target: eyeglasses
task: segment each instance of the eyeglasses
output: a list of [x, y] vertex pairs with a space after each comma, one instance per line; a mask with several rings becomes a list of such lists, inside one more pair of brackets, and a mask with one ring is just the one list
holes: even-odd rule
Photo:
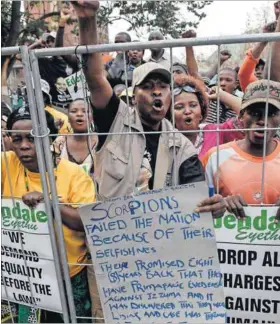
[[178, 87], [174, 88], [173, 93], [174, 96], [176, 96], [182, 93], [182, 91], [189, 93], [197, 93], [196, 89], [192, 87], [187, 85], [188, 86]]

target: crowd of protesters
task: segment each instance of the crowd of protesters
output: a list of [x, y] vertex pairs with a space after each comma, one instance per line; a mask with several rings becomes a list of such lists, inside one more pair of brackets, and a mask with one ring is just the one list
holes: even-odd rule
[[[76, 55], [39, 58], [39, 64], [47, 124], [51, 134], [51, 147], [57, 191], [59, 198], [65, 243], [77, 316], [82, 317], [103, 317], [94, 274], [86, 264], [90, 261], [84, 229], [75, 204], [84, 204], [119, 196], [175, 185], [204, 181], [215, 188], [217, 184], [217, 173], [219, 173], [219, 191], [211, 197], [206, 197], [197, 207], [196, 212], [211, 212], [214, 218], [223, 216], [226, 210], [233, 213], [239, 218], [245, 217], [243, 206], [262, 203], [280, 206], [280, 144], [277, 129], [280, 125], [280, 42], [272, 43], [270, 71], [262, 54], [267, 42], [254, 44], [237, 68], [225, 65], [231, 55], [229, 51], [222, 51], [219, 71], [216, 63], [207, 71], [200, 71], [192, 47], [186, 47], [186, 61], [170, 63], [170, 58], [165, 49], [130, 50], [117, 52], [114, 57], [106, 53], [83, 54], [80, 62]], [[2, 197], [21, 197], [24, 203], [32, 208], [44, 200], [34, 139], [31, 132], [32, 125], [26, 89], [22, 87], [22, 104], [11, 109], [7, 103], [2, 102], [1, 124], [2, 132], [2, 171], [1, 175]], [[80, 45], [99, 45], [97, 26], [98, 1], [71, 2], [78, 18]], [[40, 40], [30, 46], [30, 50], [41, 47], [62, 47], [64, 43], [64, 27], [71, 13], [64, 8], [61, 14], [58, 31], [44, 34]], [[72, 98], [66, 86], [65, 78], [78, 72], [81, 67], [83, 71], [89, 92], [88, 97]], [[13, 306], [14, 320], [20, 323], [33, 322], [32, 308], [22, 305]], [[280, 32], [280, 1], [274, 3], [275, 21], [264, 27], [263, 32]], [[42, 322], [63, 322], [61, 315], [43, 310], [35, 310]], [[119, 32], [115, 38], [115, 43], [128, 43], [132, 41], [128, 32]], [[152, 31], [148, 37], [149, 41], [163, 40], [164, 36], [158, 31]], [[263, 189], [262, 184], [262, 166], [263, 158], [267, 164]], [[195, 31], [187, 31], [181, 37], [186, 38], [196, 37]], [[8, 319], [5, 309], [2, 304], [2, 322]], [[145, 50], [150, 52], [148, 59], [144, 60]], [[89, 319], [78, 319], [78, 322], [93, 322]], [[176, 169], [174, 169], [174, 150], [176, 154]], [[280, 208], [275, 221], [280, 220]], [[171, 90], [172, 77], [175, 85]], [[219, 164], [216, 155], [220, 153]], [[215, 133], [217, 128], [223, 131]], [[127, 136], [132, 131], [133, 135]]]

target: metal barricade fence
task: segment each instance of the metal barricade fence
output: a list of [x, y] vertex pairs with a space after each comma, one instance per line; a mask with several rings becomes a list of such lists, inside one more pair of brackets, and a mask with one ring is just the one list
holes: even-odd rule
[[[1, 55], [6, 55], [21, 54], [24, 71], [28, 100], [32, 119], [32, 135], [34, 135], [35, 143], [44, 198], [47, 215], [54, 215], [54, 222], [50, 216], [48, 219], [48, 223], [54, 258], [55, 267], [59, 288], [64, 322], [68, 322], [75, 323], [79, 320], [103, 321], [103, 318], [90, 317], [90, 318], [78, 317], [76, 314], [69, 272], [69, 265], [66, 254], [60, 209], [60, 205], [65, 205], [58, 200], [55, 177], [49, 138], [55, 136], [55, 134], [50, 134], [47, 124], [44, 109], [45, 107], [40, 82], [40, 75], [38, 62], [38, 58], [48, 56], [57, 56], [74, 54], [78, 55], [96, 52], [100, 52], [123, 51], [124, 62], [126, 59], [125, 51], [132, 49], [170, 48], [170, 64], [172, 69], [173, 57], [173, 48], [189, 46], [195, 46], [216, 45], [218, 50], [218, 91], [220, 84], [219, 78], [220, 68], [220, 46], [226, 44], [235, 44], [266, 41], [270, 43], [276, 41], [280, 41], [280, 33], [261, 34], [252, 35], [213, 37], [190, 39], [184, 39], [130, 43], [97, 45], [60, 48], [52, 48], [28, 51], [27, 46], [6, 48], [1, 48]], [[202, 132], [216, 132], [217, 146], [219, 146], [219, 132], [225, 132], [229, 130], [219, 128], [220, 99], [218, 92], [217, 119], [217, 128], [214, 130], [202, 130]], [[264, 189], [266, 140], [264, 141], [264, 146], [262, 176], [262, 194]], [[265, 137], [268, 130], [273, 129], [267, 127], [268, 105], [268, 101], [266, 102]], [[271, 46], [270, 46], [268, 66], [268, 80], [270, 80], [271, 54]], [[172, 90], [172, 104], [173, 124], [175, 129], [174, 106], [174, 97]], [[185, 133], [190, 133], [198, 131], [181, 131], [175, 130], [167, 133], [174, 133], [174, 141], [176, 132]], [[175, 147], [174, 145], [173, 157], [176, 169], [178, 167], [176, 160]], [[4, 159], [8, 172], [9, 182], [10, 180], [9, 167], [4, 153]], [[126, 89], [128, 86], [126, 64], [125, 62], [125, 79]], [[133, 134], [130, 129], [130, 133], [113, 133], [116, 135], [121, 135], [125, 134], [130, 137]], [[90, 131], [82, 135], [99, 135]], [[219, 164], [219, 149], [217, 155], [217, 167]], [[174, 84], [172, 77], [171, 86], [173, 91]], [[8, 298], [8, 303], [11, 311], [11, 302]], [[93, 267], [93, 264], [86, 264], [87, 267]], [[7, 288], [4, 282], [4, 288], [7, 295]], [[149, 134], [152, 132], [142, 132], [142, 134]], [[50, 201], [49, 192], [51, 192], [52, 199]], [[151, 133], [160, 133], [164, 133], [161, 131]], [[73, 134], [66, 134], [64, 136], [70, 136]], [[128, 102], [128, 92], [127, 94], [127, 104]], [[239, 131], [239, 129], [229, 131]], [[219, 186], [217, 178], [217, 188]], [[56, 228], [56, 232], [54, 226], [55, 222]], [[12, 188], [11, 182], [9, 187]], [[18, 232], [22, 231], [18, 228]]]

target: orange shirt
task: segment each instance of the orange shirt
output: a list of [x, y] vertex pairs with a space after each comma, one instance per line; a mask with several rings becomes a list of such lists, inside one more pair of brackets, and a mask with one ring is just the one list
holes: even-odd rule
[[113, 56], [109, 55], [111, 54], [106, 53], [102, 53], [102, 59], [104, 64], [105, 64], [113, 59]]
[[[219, 193], [225, 197], [229, 195], [241, 194], [248, 204], [260, 204], [261, 202], [262, 164], [263, 158], [253, 156], [241, 150], [235, 141], [219, 146], [219, 165], [217, 170], [217, 152], [216, 148], [212, 149], [203, 157], [202, 162], [206, 172], [206, 178], [209, 186], [213, 186], [216, 187], [217, 173], [219, 173]], [[264, 189], [264, 204], [275, 204], [280, 196], [280, 142], [275, 140], [277, 143], [277, 147], [271, 154], [266, 157], [265, 162]]]
[[239, 80], [242, 91], [244, 92], [246, 88], [249, 84], [258, 80], [254, 73], [256, 66], [260, 60], [255, 58], [252, 54], [252, 50], [249, 50], [246, 54], [246, 56], [240, 68], [238, 75]]

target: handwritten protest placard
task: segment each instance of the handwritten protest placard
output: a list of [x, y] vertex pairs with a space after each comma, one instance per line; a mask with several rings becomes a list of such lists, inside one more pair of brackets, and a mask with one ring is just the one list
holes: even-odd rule
[[[84, 74], [81, 71], [78, 72], [73, 74], [65, 78], [66, 85], [69, 93], [71, 96], [73, 101], [74, 100], [80, 98], [84, 98], [84, 92], [86, 88], [86, 82]], [[75, 86], [77, 86], [77, 89], [75, 89]]]
[[[62, 312], [60, 297], [53, 258], [54, 260], [48, 226], [48, 218], [43, 204], [38, 205], [35, 209], [31, 209], [19, 200], [15, 200], [15, 207], [11, 199], [2, 199], [1, 212], [2, 233], [1, 252], [2, 257], [1, 262], [1, 273], [2, 299], [7, 299], [11, 301], [33, 307], [41, 308], [58, 312]], [[5, 285], [7, 289], [7, 296], [4, 286]]]
[[227, 323], [279, 323], [280, 304], [280, 224], [275, 224], [274, 220], [276, 213], [277, 207], [251, 207], [245, 208], [246, 214], [246, 221], [238, 220], [233, 215], [227, 214], [223, 218], [215, 220], [215, 227], [221, 268], [223, 275], [225, 297], [228, 319]]
[[197, 183], [173, 188], [147, 192], [139, 195], [117, 198], [87, 206], [81, 207], [79, 211], [85, 228], [94, 264], [105, 319], [108, 323], [225, 323], [224, 299], [212, 218], [210, 214], [200, 214], [193, 212], [197, 204], [206, 197], [208, 191], [204, 183]]

